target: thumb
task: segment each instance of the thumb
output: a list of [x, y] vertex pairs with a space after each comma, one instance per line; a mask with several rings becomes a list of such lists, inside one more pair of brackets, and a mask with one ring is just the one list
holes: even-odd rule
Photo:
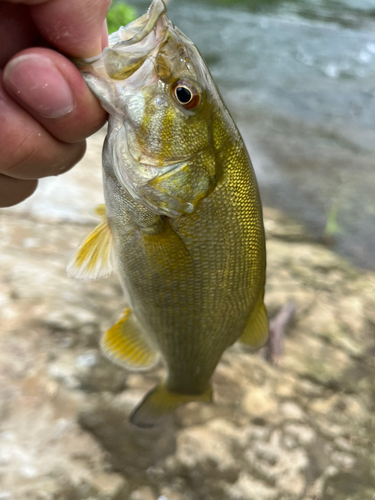
[[29, 9], [35, 24], [42, 36], [51, 44], [65, 54], [76, 57], [92, 57], [102, 52], [102, 41], [103, 25], [111, 0], [52, 0], [36, 5], [31, 5]]

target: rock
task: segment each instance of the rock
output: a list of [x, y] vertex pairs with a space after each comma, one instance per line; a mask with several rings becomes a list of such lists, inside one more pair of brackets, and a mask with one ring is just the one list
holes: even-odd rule
[[187, 495], [185, 491], [177, 491], [170, 486], [165, 487], [161, 488], [161, 495], [156, 499], [159, 500], [194, 500], [194, 496], [193, 498], [190, 494], [188, 494]]
[[249, 475], [245, 473], [241, 473], [239, 478], [237, 482], [233, 485], [227, 487], [227, 493], [229, 498], [233, 500], [274, 500], [278, 497], [278, 493], [276, 489], [271, 487], [265, 483], [261, 481], [255, 479]]
[[305, 414], [301, 408], [296, 403], [292, 402], [286, 402], [281, 405], [280, 409], [281, 413], [285, 416], [285, 418], [292, 420], [302, 420], [305, 418]]
[[276, 429], [271, 435], [268, 442], [256, 442], [252, 449], [248, 449], [245, 455], [248, 461], [259, 476], [263, 478], [272, 484], [276, 484], [281, 490], [295, 495], [301, 495], [306, 487], [306, 481], [304, 475], [304, 471], [309, 465], [309, 456], [303, 448], [297, 448], [289, 450], [283, 446], [283, 434]]
[[353, 468], [356, 462], [356, 461], [355, 457], [347, 453], [339, 452], [335, 452], [331, 454], [331, 458], [333, 463], [334, 464], [341, 468], [349, 469]]
[[232, 477], [238, 469], [238, 465], [234, 459], [231, 453], [230, 445], [225, 438], [225, 431], [222, 437], [216, 432], [211, 429], [204, 427], [193, 427], [191, 428], [182, 430], [177, 437], [177, 446], [175, 458], [178, 470], [200, 470], [203, 476], [216, 476], [220, 477], [223, 474]]
[[51, 329], [62, 330], [77, 330], [88, 325], [97, 325], [97, 316], [89, 310], [72, 306], [70, 305], [67, 309], [52, 310], [44, 319], [44, 324]]
[[294, 424], [289, 424], [285, 426], [285, 432], [295, 437], [296, 437], [298, 443], [302, 445], [308, 445], [314, 443], [316, 439], [316, 432], [310, 427], [306, 425]]
[[156, 498], [151, 489], [152, 488], [146, 487], [142, 487], [132, 492], [129, 497], [128, 500], [156, 500]]
[[117, 474], [100, 473], [102, 474], [95, 475], [92, 482], [93, 486], [96, 488], [98, 497], [101, 500], [127, 500], [129, 493], [129, 487], [127, 482], [124, 478]]
[[277, 407], [277, 401], [275, 398], [275, 396], [269, 388], [261, 386], [262, 387], [253, 387], [248, 390], [243, 399], [242, 403], [242, 407], [245, 412], [252, 417], [262, 417], [266, 416], [275, 412]]
[[106, 359], [101, 353], [96, 350], [91, 350], [85, 352], [76, 358], [75, 362], [76, 370], [76, 375], [80, 389], [89, 392], [99, 392], [106, 391], [114, 393], [118, 393], [124, 390], [127, 385], [127, 374], [129, 373], [120, 366], [113, 363]]

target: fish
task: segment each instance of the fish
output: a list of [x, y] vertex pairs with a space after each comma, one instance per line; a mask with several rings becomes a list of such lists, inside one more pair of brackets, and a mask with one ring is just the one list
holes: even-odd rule
[[154, 0], [147, 13], [110, 36], [108, 46], [101, 55], [77, 63], [87, 84], [109, 114], [108, 130], [103, 149], [103, 180], [105, 203], [96, 209], [101, 221], [74, 254], [67, 268], [69, 277], [81, 279], [100, 279], [115, 271], [119, 273], [127, 306], [118, 322], [103, 334], [100, 343], [103, 353], [111, 360], [129, 370], [150, 370], [162, 362], [166, 370], [165, 380], [148, 392], [130, 416], [130, 422], [138, 427], [151, 428], [166, 422], [178, 407], [193, 401], [211, 403], [213, 399], [211, 378], [225, 350], [238, 341], [254, 349], [262, 347], [268, 339], [268, 321], [264, 302], [266, 255], [261, 199], [252, 164], [242, 138], [198, 49], [167, 17], [165, 5], [162, 0]]

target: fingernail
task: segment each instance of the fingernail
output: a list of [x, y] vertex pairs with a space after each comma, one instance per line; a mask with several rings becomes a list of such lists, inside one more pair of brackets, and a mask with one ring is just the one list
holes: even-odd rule
[[65, 115], [72, 111], [74, 107], [74, 101], [72, 93], [68, 84], [59, 70], [48, 58], [34, 54], [18, 56], [10, 62], [5, 69], [3, 76], [4, 83], [18, 98], [42, 117], [47, 118], [57, 118]]
[[102, 47], [102, 52], [108, 45], [108, 31], [107, 20], [105, 19], [103, 24], [102, 31], [102, 37], [101, 41]]

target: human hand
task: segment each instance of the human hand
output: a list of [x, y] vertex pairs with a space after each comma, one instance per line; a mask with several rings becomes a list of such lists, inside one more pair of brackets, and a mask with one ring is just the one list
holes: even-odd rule
[[65, 56], [90, 57], [100, 54], [107, 43], [105, 18], [111, 0], [0, 0], [0, 207], [10, 206], [21, 202], [35, 191], [39, 178], [52, 175], [58, 175], [68, 170], [83, 157], [86, 146], [85, 139], [105, 124], [106, 114], [86, 85], [78, 70]]

